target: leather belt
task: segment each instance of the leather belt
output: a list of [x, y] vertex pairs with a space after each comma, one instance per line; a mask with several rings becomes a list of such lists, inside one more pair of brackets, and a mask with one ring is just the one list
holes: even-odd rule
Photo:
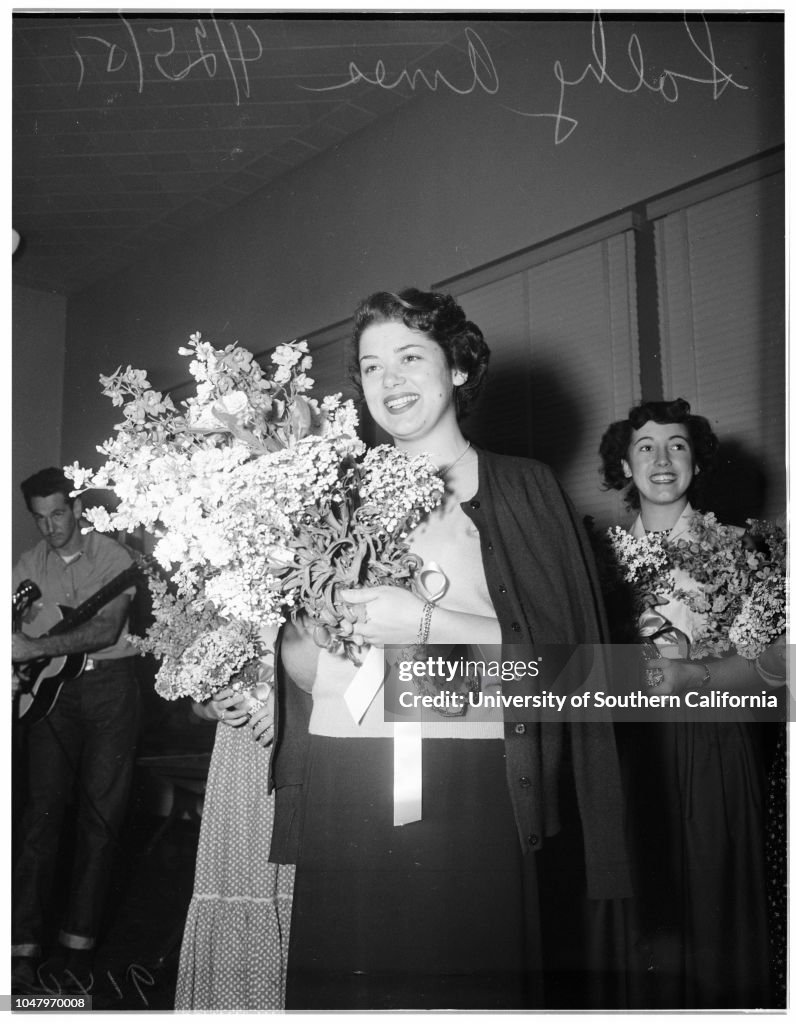
[[116, 659], [106, 658], [99, 659], [91, 657], [86, 657], [83, 673], [89, 672], [102, 669], [111, 665], [119, 665], [126, 661], [131, 660], [131, 656], [124, 656], [126, 657]]

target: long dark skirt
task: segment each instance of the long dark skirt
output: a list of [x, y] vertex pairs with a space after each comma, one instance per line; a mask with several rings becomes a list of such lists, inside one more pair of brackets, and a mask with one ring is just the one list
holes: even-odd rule
[[423, 740], [423, 821], [393, 827], [393, 741], [378, 739], [340, 739], [312, 736], [303, 832], [297, 871], [288, 966], [287, 1009], [514, 1009], [541, 1006], [541, 953], [535, 856], [522, 856], [506, 783], [503, 740]]
[[743, 722], [687, 722], [628, 725], [621, 733], [629, 803], [629, 829], [633, 848], [635, 901], [630, 905], [633, 913], [633, 1006], [642, 1009], [744, 1009], [770, 1006], [763, 821], [764, 777], [756, 726]]
[[767, 891], [773, 1000], [773, 1008], [783, 1009], [787, 1007], [788, 945], [788, 910], [787, 891], [788, 869], [788, 841], [787, 724], [783, 722], [776, 727], [774, 752], [768, 774], [765, 850], [767, 870]]

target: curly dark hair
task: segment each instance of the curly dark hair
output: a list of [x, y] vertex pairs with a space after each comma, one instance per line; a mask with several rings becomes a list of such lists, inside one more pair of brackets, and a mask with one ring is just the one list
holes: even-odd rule
[[68, 506], [72, 507], [76, 499], [70, 496], [74, 486], [73, 482], [67, 478], [62, 469], [54, 467], [49, 467], [39, 471], [26, 479], [19, 485], [28, 510], [32, 512], [31, 503], [33, 498], [39, 497], [43, 498], [58, 493], [63, 495]]
[[621, 490], [628, 486], [624, 501], [629, 509], [638, 509], [640, 505], [638, 490], [632, 482], [628, 485], [628, 480], [624, 473], [622, 461], [627, 459], [632, 433], [651, 421], [660, 424], [683, 424], [687, 430], [692, 448], [695, 468], [700, 469], [700, 476], [695, 474], [688, 492], [688, 498], [694, 504], [698, 504], [700, 489], [704, 487], [707, 476], [714, 465], [718, 448], [718, 440], [706, 418], [692, 413], [688, 402], [681, 398], [670, 401], [654, 401], [643, 403], [630, 409], [627, 419], [612, 423], [602, 437], [599, 451], [602, 462], [601, 470], [604, 481], [603, 488]]
[[360, 303], [354, 315], [352, 378], [362, 398], [361, 376], [358, 363], [360, 338], [365, 329], [373, 323], [397, 322], [424, 334], [436, 342], [443, 351], [450, 368], [459, 370], [467, 375], [466, 381], [454, 389], [454, 400], [457, 417], [462, 419], [472, 407], [481, 389], [487, 372], [490, 351], [478, 326], [468, 320], [463, 310], [451, 295], [408, 288], [396, 293], [383, 291], [374, 293]]

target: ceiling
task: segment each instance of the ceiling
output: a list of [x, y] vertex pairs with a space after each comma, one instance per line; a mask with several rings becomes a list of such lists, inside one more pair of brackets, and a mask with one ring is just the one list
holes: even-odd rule
[[[125, 15], [15, 15], [13, 25], [13, 226], [23, 239], [12, 264], [14, 283], [68, 295], [119, 271], [208, 218], [216, 217], [272, 181], [428, 90], [436, 71], [454, 83], [473, 73], [468, 62], [469, 27], [492, 51], [510, 38], [510, 23], [436, 16], [304, 16], [129, 13]], [[423, 70], [428, 80], [410, 77]]]

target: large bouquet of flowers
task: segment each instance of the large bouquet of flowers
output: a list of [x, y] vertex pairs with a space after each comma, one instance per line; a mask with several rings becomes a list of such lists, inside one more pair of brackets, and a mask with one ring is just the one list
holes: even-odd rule
[[[695, 513], [690, 516], [688, 535], [672, 539], [658, 533], [636, 540], [619, 527], [608, 530], [608, 536], [621, 577], [635, 589], [638, 610], [676, 598], [698, 615], [699, 625], [690, 639], [690, 657], [695, 658], [717, 656], [733, 648], [745, 658], [754, 659], [786, 629], [786, 539], [782, 528], [761, 520], [747, 520], [747, 531], [741, 534], [735, 527], [720, 524], [712, 513]], [[698, 586], [694, 587], [676, 586], [673, 570], [679, 570]]]
[[188, 695], [201, 701], [226, 684], [251, 683], [259, 672], [255, 668], [284, 617], [303, 609], [315, 623], [315, 641], [358, 660], [352, 612], [336, 596], [340, 587], [384, 583], [408, 585], [419, 561], [407, 551], [406, 534], [441, 499], [445, 485], [426, 456], [411, 457], [386, 445], [367, 452], [356, 434], [357, 418], [353, 405], [336, 395], [317, 400], [309, 396], [311, 358], [305, 341], [278, 346], [270, 358], [275, 368], [269, 376], [248, 351], [235, 344], [219, 351], [195, 333], [180, 354], [191, 357], [190, 372], [196, 382], [195, 394], [178, 408], [170, 398], [151, 388], [146, 372], [128, 367], [100, 380], [104, 392], [125, 415], [114, 436], [98, 447], [106, 462], [96, 471], [66, 466], [77, 492], [89, 488], [111, 489], [119, 500], [116, 509], [88, 508], [85, 516], [98, 531], [147, 529], [156, 537], [153, 556], [171, 575], [170, 583], [151, 581], [154, 623], [137, 645], [161, 659], [156, 688], [167, 699]]

